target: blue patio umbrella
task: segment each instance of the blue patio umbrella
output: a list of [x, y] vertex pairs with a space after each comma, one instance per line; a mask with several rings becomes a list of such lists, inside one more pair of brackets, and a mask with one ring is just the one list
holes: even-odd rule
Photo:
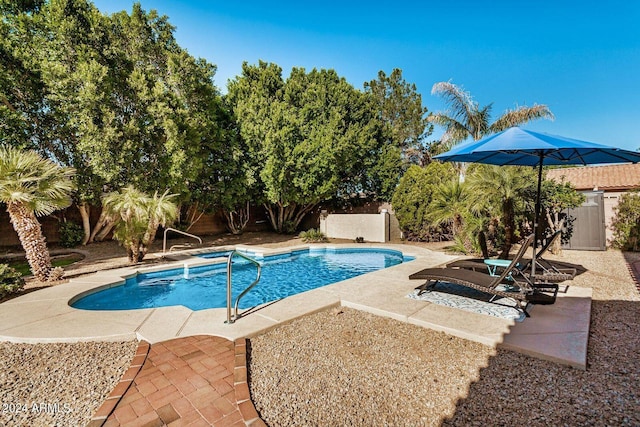
[[[518, 127], [511, 128], [478, 141], [473, 141], [459, 145], [447, 152], [433, 158], [444, 161], [480, 163], [496, 165], [508, 165], [533, 166], [538, 168], [538, 178], [535, 210], [534, 233], [537, 232], [540, 213], [540, 201], [543, 165], [578, 165], [624, 163], [640, 163], [640, 153], [600, 144], [553, 135], [525, 130]], [[532, 276], [535, 275], [535, 255], [537, 242], [534, 238], [532, 268]]]

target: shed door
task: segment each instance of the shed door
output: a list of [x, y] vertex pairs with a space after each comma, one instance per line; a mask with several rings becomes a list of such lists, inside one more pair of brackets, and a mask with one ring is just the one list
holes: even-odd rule
[[606, 250], [606, 242], [604, 208], [604, 195], [602, 191], [583, 193], [587, 199], [580, 207], [568, 210], [568, 214], [576, 219], [573, 224], [573, 234], [569, 242], [565, 247], [569, 249], [582, 250]]

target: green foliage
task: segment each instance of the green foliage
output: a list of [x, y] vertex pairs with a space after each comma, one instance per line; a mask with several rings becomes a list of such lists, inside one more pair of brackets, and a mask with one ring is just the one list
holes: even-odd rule
[[110, 193], [103, 198], [103, 206], [107, 213], [113, 217], [116, 223], [114, 237], [126, 248], [130, 263], [134, 263], [142, 261], [155, 237], [156, 231], [160, 225], [165, 226], [177, 218], [178, 210], [177, 205], [170, 200], [174, 197], [166, 192], [160, 195], [156, 192], [153, 198], [129, 185], [119, 192]]
[[12, 224], [17, 233], [29, 263], [36, 278], [41, 281], [57, 280], [58, 271], [53, 271], [49, 254], [40, 224], [35, 215], [47, 215], [70, 204], [70, 195], [74, 188], [72, 180], [74, 173], [74, 169], [61, 167], [49, 159], [43, 158], [34, 151], [23, 151], [14, 147], [0, 146], [0, 202], [5, 203]]
[[362, 192], [373, 200], [390, 201], [399, 182], [403, 169], [401, 148], [395, 146], [389, 143], [381, 145], [376, 149], [375, 154], [371, 159], [364, 159], [364, 164], [361, 172], [356, 176], [362, 176], [366, 177], [364, 181], [367, 186], [360, 184], [353, 187], [353, 192], [358, 191], [361, 187], [367, 191]]
[[1, 298], [10, 294], [18, 292], [23, 288], [25, 283], [23, 279], [21, 274], [13, 268], [5, 264], [0, 264], [0, 298]]
[[401, 179], [393, 195], [392, 201], [393, 209], [406, 238], [410, 240], [428, 240], [433, 230], [428, 226], [430, 222], [427, 217], [434, 192], [441, 183], [450, 181], [457, 178], [454, 167], [449, 163], [434, 162], [423, 168], [415, 165], [410, 166]]
[[[60, 258], [57, 257], [52, 259], [52, 265], [56, 271], [56, 267], [60, 267], [60, 270], [64, 271], [63, 267], [74, 263], [83, 258], [83, 257], [78, 254], [71, 255]], [[26, 260], [10, 261], [9, 266], [16, 270], [21, 276], [27, 276], [33, 274], [29, 264]]]
[[517, 226], [518, 217], [525, 214], [528, 206], [527, 201], [532, 200], [525, 196], [536, 189], [537, 176], [534, 169], [528, 167], [512, 166], [499, 166], [480, 164], [475, 164], [469, 168], [466, 180], [473, 195], [478, 208], [483, 209], [489, 218], [498, 218], [504, 236], [500, 257], [507, 258], [511, 247], [519, 238], [519, 230]]
[[441, 182], [436, 188], [432, 195], [432, 199], [428, 206], [426, 219], [430, 222], [432, 226], [437, 226], [443, 224], [450, 224], [452, 227], [453, 236], [461, 234], [464, 223], [463, 219], [466, 215], [470, 208], [470, 200], [471, 196], [468, 189], [468, 185], [461, 183], [457, 177], [455, 177], [449, 181]]
[[59, 229], [60, 243], [63, 247], [70, 248], [78, 246], [82, 241], [84, 237], [84, 231], [81, 225], [74, 222], [68, 221], [64, 221], [60, 223]]
[[212, 83], [215, 67], [203, 60], [195, 59], [178, 46], [173, 36], [174, 27], [170, 25], [166, 16], [159, 16], [154, 10], [148, 13], [135, 3], [131, 14], [120, 12], [111, 16], [108, 21], [106, 62], [99, 64], [89, 63], [86, 70], [91, 73], [96, 96], [85, 100], [80, 107], [83, 119], [78, 125], [84, 138], [78, 144], [79, 149], [89, 157], [93, 171], [115, 189], [130, 184], [148, 193], [159, 187], [186, 194], [189, 182], [193, 181], [203, 166], [200, 147], [221, 148], [222, 141], [211, 142], [218, 134], [213, 114], [219, 106], [219, 95]]
[[265, 207], [275, 230], [282, 232], [288, 220], [297, 227], [304, 215], [321, 201], [337, 197], [349, 197], [356, 193], [368, 193], [380, 195], [382, 186], [387, 193], [392, 185], [383, 185], [387, 178], [396, 179], [400, 164], [399, 151], [385, 150], [380, 135], [382, 127], [370, 97], [354, 88], [333, 70], [313, 70], [307, 73], [304, 68], [293, 68], [286, 82], [282, 77], [282, 70], [278, 65], [261, 62], [257, 65], [243, 64], [242, 75], [229, 83], [228, 100], [237, 119], [242, 139], [251, 158], [251, 166], [262, 192]]
[[297, 224], [293, 221], [289, 220], [285, 220], [283, 224], [282, 229], [282, 233], [291, 235], [296, 234], [298, 224]]
[[[433, 190], [432, 200], [428, 207], [429, 214], [427, 218], [432, 225], [443, 224], [451, 224], [460, 251], [481, 253], [486, 257], [498, 248], [502, 257], [507, 256], [512, 245], [522, 237], [523, 231], [527, 233], [531, 232], [537, 187], [537, 172], [534, 168], [511, 166], [498, 166], [479, 164], [469, 164], [464, 185], [455, 180], [442, 183]], [[566, 224], [562, 211], [568, 208], [579, 206], [583, 200], [583, 196], [575, 191], [568, 183], [559, 183], [543, 181], [542, 198], [543, 215], [547, 215], [547, 226], [553, 231], [564, 228]]]
[[640, 192], [631, 192], [622, 195], [619, 201], [618, 206], [614, 208], [616, 215], [613, 220], [612, 224], [612, 228], [614, 232], [612, 243], [614, 247], [624, 250], [636, 251], [640, 251]]
[[230, 230], [236, 234], [242, 231], [244, 221], [236, 221], [237, 218], [248, 218], [248, 203], [252, 202], [256, 204], [260, 203], [260, 189], [257, 181], [255, 168], [246, 143], [240, 136], [238, 126], [226, 98], [214, 109], [215, 120], [218, 125], [207, 140], [203, 140], [201, 158], [203, 166], [195, 180], [190, 185], [190, 200], [197, 203], [202, 211], [211, 213], [221, 209], [227, 220]]
[[220, 96], [212, 81], [216, 67], [201, 59], [195, 59], [177, 44], [173, 36], [174, 28], [165, 16], [143, 10], [139, 3], [134, 4], [131, 13], [121, 12], [108, 16], [100, 12], [87, 0], [61, 0], [34, 4], [24, 10], [12, 7], [0, 22], [0, 102], [0, 139], [17, 146], [29, 140], [40, 152], [46, 153], [60, 163], [77, 168], [77, 201], [98, 202], [104, 187], [117, 189], [130, 184], [150, 193], [156, 188], [169, 188], [187, 198], [198, 175], [203, 170], [209, 152], [223, 152], [226, 142], [220, 135], [217, 113], [220, 108]]
[[407, 83], [402, 76], [402, 70], [395, 68], [388, 77], [383, 71], [378, 71], [378, 78], [364, 83], [365, 91], [371, 94], [384, 126], [384, 134], [391, 146], [400, 149], [405, 163], [423, 164], [423, 141], [432, 132], [433, 126], [429, 124], [426, 115], [428, 111], [422, 104], [422, 99], [415, 85]]
[[320, 243], [328, 241], [327, 237], [318, 229], [313, 229], [313, 228], [306, 231], [300, 232], [299, 237], [305, 242], [310, 243], [308, 242]]
[[0, 202], [9, 204], [18, 204], [23, 205], [38, 216], [47, 215], [57, 210], [67, 207], [71, 203], [70, 196], [74, 189], [72, 179], [75, 173], [74, 169], [61, 167], [52, 161], [44, 158], [34, 151], [24, 151], [13, 147], [0, 145]]
[[[560, 183], [553, 180], [544, 180], [542, 184], [541, 195], [541, 216], [540, 220], [541, 228], [540, 233], [550, 235], [559, 230], [564, 230], [561, 241], [557, 241], [557, 244], [551, 248], [552, 253], [557, 253], [561, 247], [561, 242], [567, 242], [571, 236], [573, 231], [572, 223], [573, 219], [565, 214], [566, 210], [580, 206], [585, 201], [585, 196], [581, 193], [577, 192], [570, 182], [565, 182], [564, 177]], [[531, 197], [535, 197], [535, 194], [531, 193]]]

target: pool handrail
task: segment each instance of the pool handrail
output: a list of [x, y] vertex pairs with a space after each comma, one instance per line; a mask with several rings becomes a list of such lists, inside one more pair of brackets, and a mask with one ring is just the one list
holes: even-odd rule
[[[261, 277], [261, 265], [255, 260], [235, 250], [232, 250], [228, 257], [227, 264], [227, 320], [223, 323], [232, 324], [238, 319], [238, 308], [240, 299], [254, 287], [259, 281]], [[232, 261], [234, 254], [256, 265], [257, 269], [257, 275], [255, 281], [239, 294], [235, 302], [233, 319], [231, 314], [232, 298]]]
[[[182, 231], [174, 228], [168, 227], [164, 229], [163, 246], [163, 254], [165, 254], [166, 250], [167, 231], [172, 231], [178, 233], [197, 239], [200, 243], [202, 246], [202, 242], [203, 243], [201, 238], [195, 235], [188, 233]], [[171, 250], [173, 247], [169, 249]]]

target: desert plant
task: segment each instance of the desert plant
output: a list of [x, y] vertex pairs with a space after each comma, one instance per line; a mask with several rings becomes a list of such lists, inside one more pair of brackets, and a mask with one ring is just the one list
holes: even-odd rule
[[126, 249], [130, 264], [142, 261], [154, 239], [157, 230], [160, 225], [165, 226], [175, 220], [178, 214], [177, 205], [171, 200], [174, 196], [166, 192], [161, 195], [156, 193], [151, 197], [129, 185], [118, 192], [107, 194], [103, 199], [103, 207], [114, 219], [116, 224], [114, 236]]
[[468, 170], [467, 182], [470, 192], [477, 198], [476, 203], [489, 207], [494, 217], [499, 217], [504, 237], [502, 244], [500, 258], [507, 259], [512, 246], [519, 239], [517, 225], [517, 215], [525, 210], [525, 193], [535, 188], [535, 172], [530, 168], [515, 166], [502, 166], [479, 164]]
[[21, 290], [24, 286], [24, 281], [20, 273], [13, 268], [5, 264], [0, 264], [0, 298], [10, 294], [15, 293]]
[[0, 146], [0, 202], [5, 204], [12, 224], [17, 233], [34, 276], [40, 281], [57, 280], [57, 272], [55, 277], [50, 277], [53, 269], [45, 238], [36, 216], [48, 215], [57, 210], [68, 206], [71, 202], [70, 196], [74, 189], [74, 185], [72, 179], [75, 173], [74, 169], [61, 167], [53, 161], [44, 158], [34, 151], [25, 151], [7, 146]]
[[59, 231], [60, 241], [61, 246], [66, 248], [70, 248], [78, 246], [82, 241], [84, 237], [84, 232], [83, 228], [79, 224], [69, 221], [64, 221], [60, 223]]
[[318, 229], [313, 229], [313, 228], [306, 231], [300, 232], [299, 237], [305, 242], [312, 242], [319, 243], [328, 241], [327, 236]]
[[287, 220], [283, 222], [282, 231], [285, 234], [295, 234], [296, 232], [296, 223], [293, 221]]
[[614, 247], [624, 250], [640, 251], [640, 192], [626, 193], [621, 198], [618, 205], [615, 209], [616, 214], [611, 226], [614, 232], [612, 243]]

